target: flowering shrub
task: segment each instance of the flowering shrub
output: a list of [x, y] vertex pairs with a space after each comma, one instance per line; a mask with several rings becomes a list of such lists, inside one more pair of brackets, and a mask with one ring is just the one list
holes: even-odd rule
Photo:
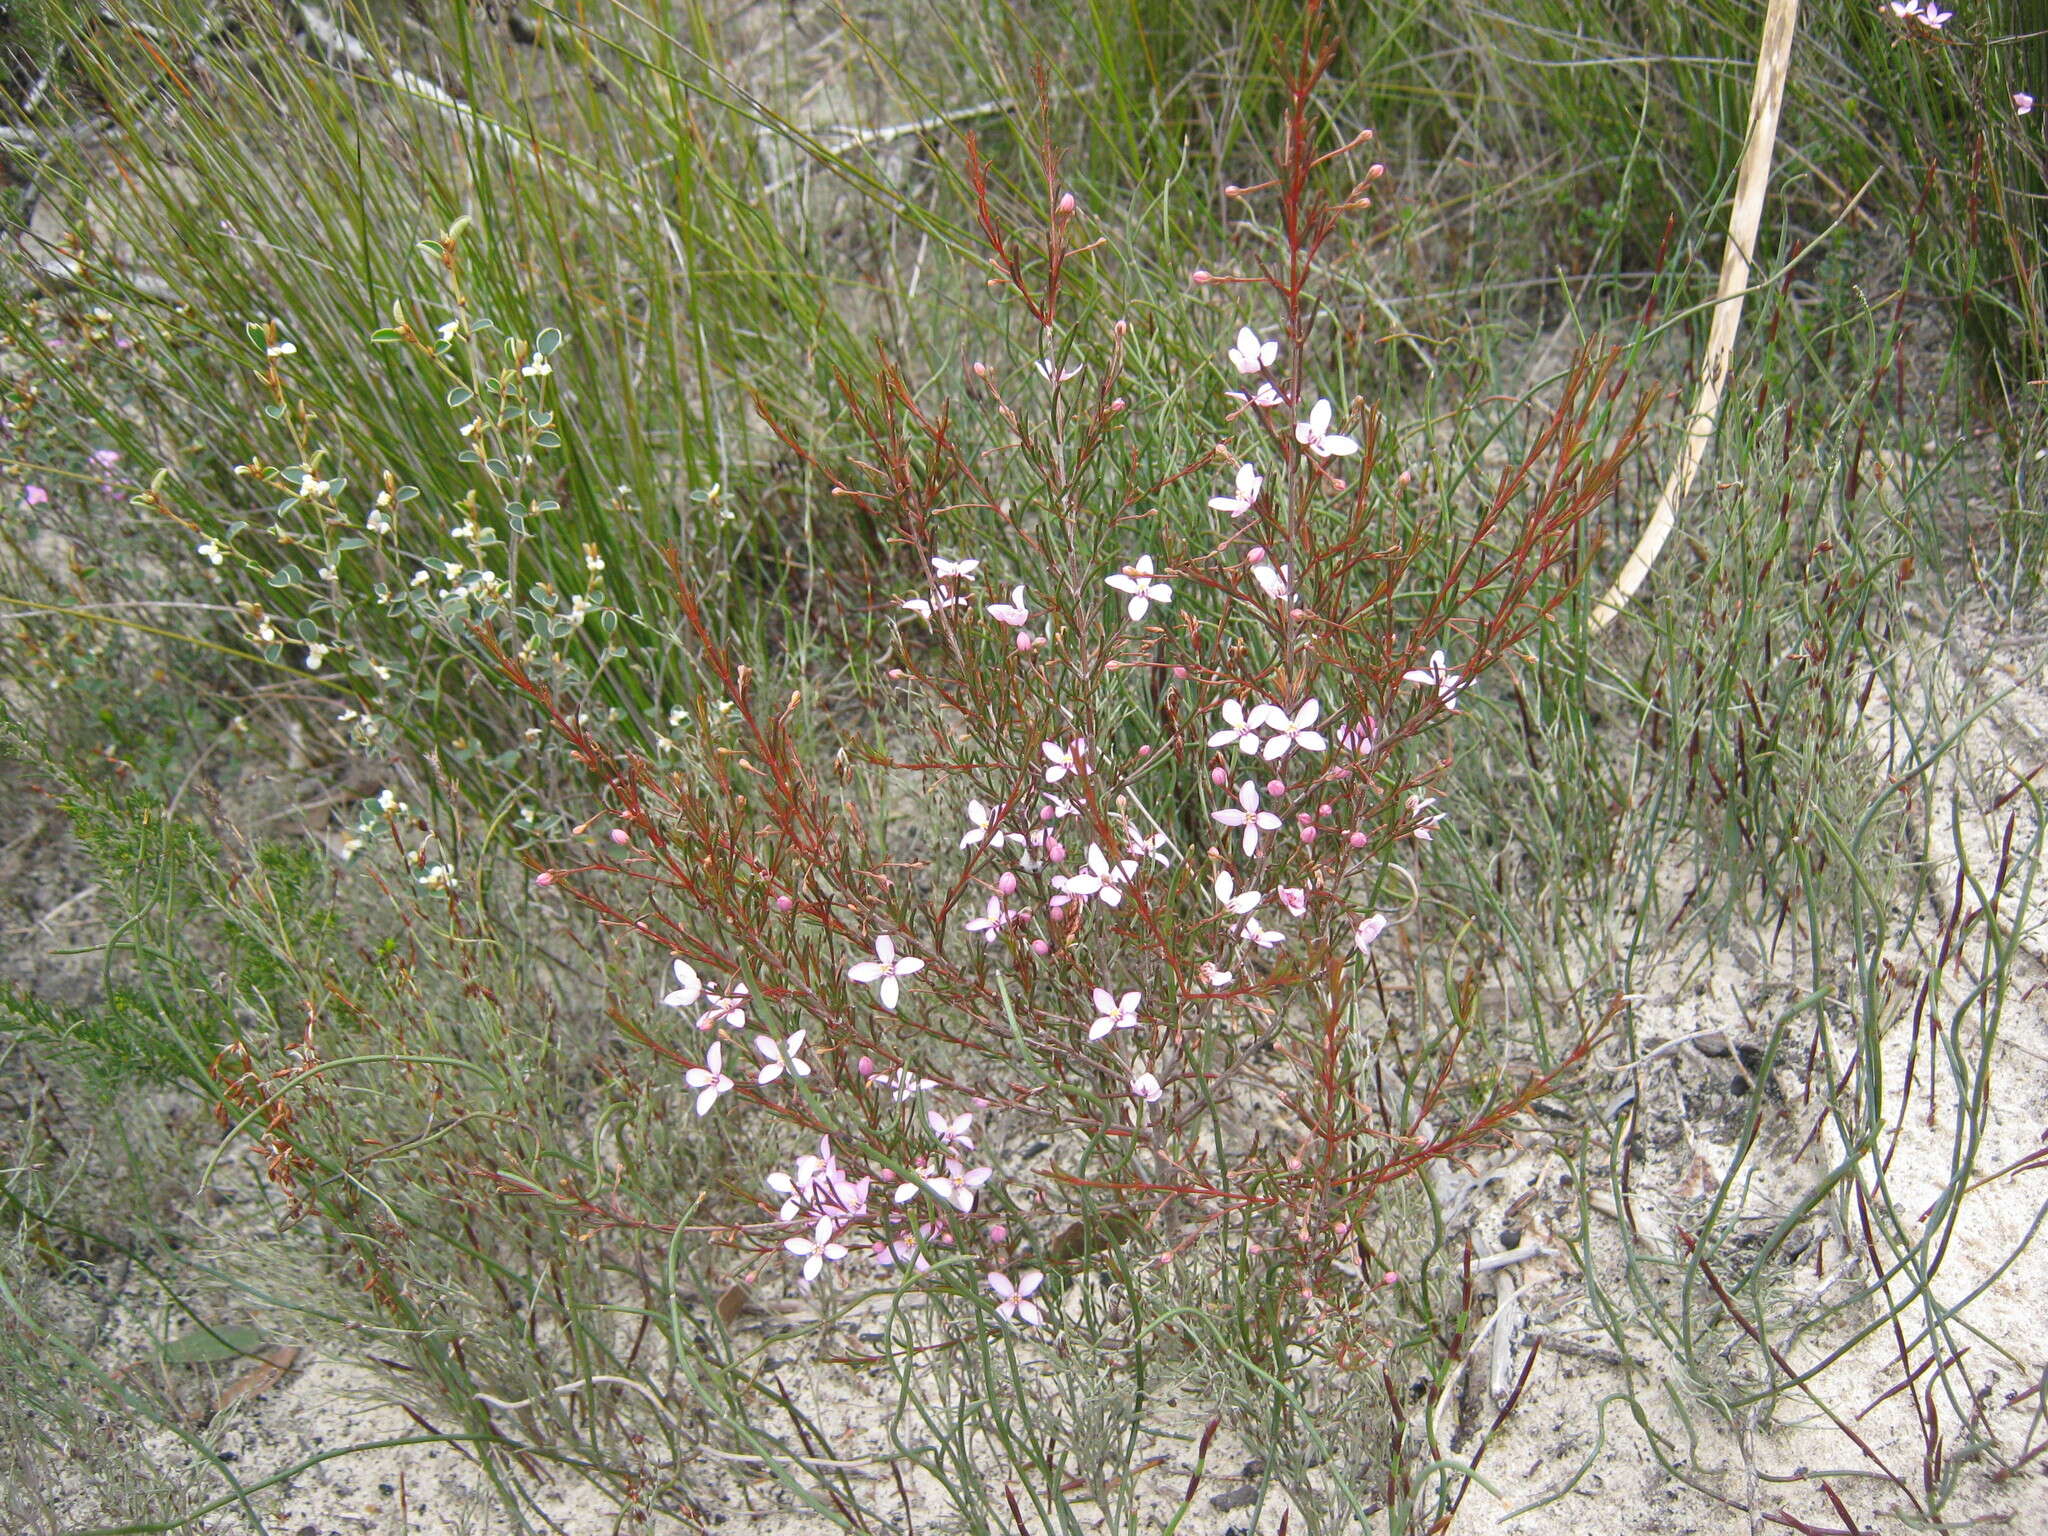
[[[1042, 210], [1027, 226], [1000, 209], [985, 162], [969, 147], [993, 288], [1027, 315], [1034, 342], [1017, 368], [972, 365], [973, 392], [993, 418], [999, 446], [980, 454], [892, 368], [842, 387], [866, 451], [834, 464], [778, 428], [840, 497], [892, 532], [920, 577], [891, 601], [896, 642], [875, 714], [911, 748], [848, 741], [826, 772], [799, 745], [806, 695], [763, 699], [676, 561], [680, 609], [711, 693], [680, 771], [611, 746], [514, 655], [502, 665], [543, 707], [601, 786], [578, 819], [609, 824], [610, 856], [537, 874], [651, 945], [663, 979], [625, 1026], [677, 1072], [699, 1116], [753, 1116], [790, 1154], [762, 1189], [729, 1191], [714, 1232], [808, 1287], [886, 1280], [977, 1293], [993, 1321], [1058, 1336], [1063, 1297], [1111, 1207], [1118, 1241], [1141, 1232], [1162, 1267], [1219, 1237], [1280, 1255], [1307, 1307], [1298, 1334], [1339, 1350], [1358, 1295], [1398, 1283], [1372, 1218], [1387, 1187], [1476, 1146], [1585, 1056], [1590, 1031], [1510, 1090], [1461, 1063], [1462, 1026], [1439, 1029], [1385, 1006], [1380, 951], [1421, 904], [1427, 845], [1453, 814], [1434, 792], [1463, 703], [1573, 588], [1582, 522], [1612, 492], [1640, 414], [1597, 445], [1588, 428], [1620, 393], [1612, 361], [1581, 363], [1525, 454], [1468, 508], [1426, 516], [1426, 470], [1408, 469], [1378, 413], [1336, 403], [1314, 387], [1317, 260], [1383, 169], [1349, 170], [1370, 134], [1324, 150], [1312, 144], [1310, 96], [1330, 54], [1304, 49], [1272, 181], [1230, 196], [1277, 210], [1277, 262], [1240, 274], [1197, 271], [1195, 281], [1227, 302], [1215, 384], [1227, 430], [1211, 451], [1153, 470], [1133, 429], [1151, 386], [1127, 365], [1128, 325], [1092, 341], [1063, 304], [1085, 217], [1045, 151]], [[901, 792], [959, 830], [924, 840], [885, 809]], [[991, 1151], [1028, 1142], [1043, 1167]], [[598, 1220], [629, 1218], [569, 1189]]]

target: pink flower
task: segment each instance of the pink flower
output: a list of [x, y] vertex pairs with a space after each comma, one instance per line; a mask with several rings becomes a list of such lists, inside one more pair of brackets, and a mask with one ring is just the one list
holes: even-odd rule
[[835, 1263], [847, 1257], [849, 1250], [835, 1239], [835, 1225], [828, 1216], [819, 1215], [811, 1236], [788, 1238], [783, 1245], [788, 1252], [803, 1259], [802, 1280], [806, 1286], [816, 1280], [826, 1262]]
[[1127, 610], [1129, 618], [1134, 622], [1141, 620], [1152, 603], [1170, 603], [1173, 593], [1168, 584], [1155, 578], [1153, 558], [1145, 554], [1133, 564], [1125, 565], [1119, 572], [1105, 579], [1105, 584], [1118, 591], [1130, 594]]
[[1215, 877], [1213, 886], [1217, 900], [1224, 911], [1234, 916], [1243, 916], [1253, 911], [1262, 901], [1262, 893], [1255, 889], [1237, 890], [1234, 877], [1228, 870], [1221, 870]]
[[1072, 875], [1055, 876], [1051, 883], [1064, 898], [1084, 902], [1092, 897], [1113, 908], [1120, 905], [1122, 898], [1121, 888], [1138, 869], [1137, 860], [1125, 859], [1112, 863], [1098, 844], [1090, 843], [1086, 856], [1086, 867]]
[[787, 1072], [798, 1078], [807, 1078], [813, 1069], [799, 1057], [808, 1031], [797, 1030], [780, 1043], [765, 1034], [757, 1034], [753, 1040], [754, 1049], [764, 1064], [757, 1072], [756, 1084], [764, 1086], [775, 1081]]
[[1021, 585], [1013, 586], [1008, 603], [992, 603], [987, 605], [987, 612], [1000, 622], [1013, 627], [1020, 627], [1029, 621], [1030, 613], [1025, 604], [1025, 588]]
[[926, 962], [916, 957], [898, 954], [894, 939], [886, 934], [875, 939], [876, 960], [859, 962], [847, 969], [848, 978], [858, 983], [875, 986], [881, 1007], [891, 1011], [896, 1009], [900, 993], [900, 979], [915, 974], [924, 968]]
[[1920, 11], [1919, 20], [1931, 29], [1936, 30], [1942, 29], [1955, 13], [1941, 11], [1934, 0], [1927, 0]]
[[1328, 399], [1319, 399], [1307, 419], [1296, 424], [1295, 433], [1298, 442], [1312, 454], [1320, 458], [1349, 456], [1357, 453], [1360, 446], [1356, 439], [1329, 431], [1333, 415], [1333, 409]]
[[978, 559], [955, 560], [943, 557], [935, 557], [930, 562], [936, 581], [973, 580], [982, 562]]
[[1458, 710], [1457, 697], [1468, 684], [1461, 675], [1448, 669], [1445, 654], [1442, 650], [1436, 650], [1425, 667], [1412, 669], [1403, 674], [1403, 682], [1434, 687], [1443, 706], [1452, 711]]
[[1135, 990], [1125, 992], [1119, 997], [1102, 987], [1092, 989], [1092, 1001], [1097, 1014], [1090, 1026], [1087, 1037], [1092, 1043], [1119, 1029], [1135, 1029], [1138, 1025], [1137, 1010], [1142, 1000], [1141, 993]]
[[677, 958], [674, 962], [674, 972], [677, 984], [677, 989], [666, 994], [661, 1000], [663, 1006], [681, 1009], [694, 1006], [702, 996], [704, 989], [698, 973], [683, 960]]
[[1044, 1274], [1037, 1270], [1026, 1270], [1014, 1285], [1005, 1274], [991, 1271], [986, 1277], [988, 1287], [998, 1298], [997, 1312], [999, 1316], [1029, 1326], [1039, 1326], [1045, 1322], [1044, 1309], [1032, 1298], [1042, 1283]]
[[689, 1068], [685, 1074], [685, 1082], [691, 1088], [696, 1090], [695, 1111], [699, 1117], [706, 1115], [721, 1095], [731, 1092], [735, 1085], [732, 1078], [724, 1074], [722, 1066], [723, 1041], [714, 1041], [709, 1049], [704, 1067]]
[[1376, 939], [1389, 927], [1389, 920], [1382, 914], [1374, 912], [1359, 922], [1354, 934], [1354, 942], [1361, 953], [1367, 952]]
[[50, 499], [48, 491], [39, 484], [28, 484], [22, 489], [21, 500], [25, 506], [34, 507], [46, 504]]
[[1408, 811], [1417, 818], [1411, 834], [1419, 840], [1433, 841], [1433, 830], [1446, 819], [1446, 813], [1428, 809], [1437, 803], [1436, 798], [1419, 794], [1411, 794], [1408, 800]]
[[1255, 855], [1261, 831], [1277, 831], [1282, 823], [1278, 815], [1260, 808], [1260, 795], [1256, 785], [1249, 778], [1241, 783], [1235, 806], [1212, 811], [1212, 819], [1224, 825], [1242, 829], [1242, 847], [1246, 855]]
[[2023, 116], [2030, 114], [2033, 110], [2035, 105], [2035, 98], [2030, 94], [2022, 92], [2017, 92], [2012, 94], [2012, 101], [2015, 109], [2016, 115]]
[[950, 1149], [961, 1151], [973, 1150], [975, 1144], [971, 1132], [973, 1117], [971, 1111], [949, 1118], [938, 1110], [927, 1110], [927, 1122], [935, 1138]]
[[1210, 508], [1237, 517], [1247, 514], [1262, 492], [1264, 481], [1257, 469], [1249, 463], [1239, 464], [1235, 477], [1235, 492], [1231, 495], [1211, 497], [1208, 503]]
[[1292, 597], [1291, 578], [1291, 566], [1284, 565], [1277, 567], [1264, 558], [1252, 562], [1250, 572], [1255, 581], [1267, 597], [1277, 602], [1287, 600]]
[[1147, 1105], [1159, 1103], [1163, 1096], [1163, 1091], [1156, 1076], [1150, 1072], [1141, 1072], [1131, 1079], [1129, 1090], [1131, 1097]]
[[1233, 390], [1226, 391], [1226, 396], [1242, 403], [1265, 409], [1275, 409], [1285, 404], [1285, 399], [1270, 381], [1261, 381], [1250, 394]]
[[962, 835], [958, 845], [962, 849], [984, 845], [998, 849], [1007, 842], [1022, 846], [1025, 840], [1023, 834], [999, 830], [999, 819], [1007, 807], [999, 807], [993, 811], [977, 799], [969, 799], [965, 809], [971, 825], [968, 831]]
[[1049, 784], [1058, 783], [1070, 775], [1078, 777], [1086, 771], [1087, 744], [1085, 738], [1075, 739], [1071, 747], [1063, 748], [1051, 741], [1041, 743], [1041, 750], [1049, 764], [1044, 773], [1045, 782]]
[[1276, 761], [1297, 747], [1314, 752], [1326, 751], [1327, 741], [1323, 735], [1312, 728], [1322, 711], [1319, 700], [1310, 697], [1291, 716], [1281, 706], [1262, 703], [1254, 713], [1250, 723], [1275, 733], [1264, 743], [1263, 756], [1266, 761]]
[[1262, 341], [1255, 331], [1246, 325], [1238, 331], [1234, 344], [1228, 351], [1229, 359], [1238, 373], [1247, 376], [1256, 375], [1271, 367], [1276, 360], [1279, 346], [1278, 341]]
[[1257, 706], [1248, 714], [1238, 700], [1226, 700], [1218, 712], [1224, 726], [1207, 737], [1207, 744], [1213, 748], [1234, 744], [1240, 752], [1248, 755], [1258, 753], [1262, 743], [1255, 730], [1264, 706]]
[[1239, 926], [1238, 932], [1247, 942], [1259, 948], [1273, 948], [1285, 942], [1285, 935], [1281, 931], [1264, 927], [1255, 916], [1246, 916]]
[[1019, 921], [1025, 914], [1005, 907], [1000, 896], [992, 895], [988, 898], [984, 916], [967, 920], [963, 926], [969, 932], [981, 933], [985, 943], [993, 943], [1003, 928]]
[[1036, 367], [1041, 377], [1056, 386], [1067, 382], [1080, 375], [1084, 370], [1085, 365], [1078, 362], [1063, 369], [1051, 358], [1042, 358], [1036, 361]]
[[1294, 887], [1278, 887], [1275, 892], [1276, 899], [1289, 914], [1297, 918], [1305, 916], [1307, 909], [1307, 893], [1304, 888]]

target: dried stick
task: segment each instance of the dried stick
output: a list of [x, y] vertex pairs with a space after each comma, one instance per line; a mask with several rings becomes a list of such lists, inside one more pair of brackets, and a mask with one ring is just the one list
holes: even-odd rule
[[1769, 0], [1754, 79], [1747, 141], [1737, 177], [1727, 239], [1710, 330], [1685, 439], [1646, 527], [1617, 578], [1593, 609], [1590, 626], [1596, 633], [1614, 620], [1645, 581], [1675, 524], [1675, 512], [1690, 490], [1715, 432], [1726, 377], [1739, 327], [1775, 142], [1797, 18], [1798, 0]]

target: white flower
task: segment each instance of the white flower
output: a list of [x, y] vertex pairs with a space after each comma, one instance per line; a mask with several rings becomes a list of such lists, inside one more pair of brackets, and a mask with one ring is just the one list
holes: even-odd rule
[[392, 525], [386, 513], [381, 510], [374, 510], [366, 520], [365, 525], [366, 530], [374, 534], [382, 534], [390, 531]]
[[331, 652], [331, 646], [318, 642], [310, 642], [306, 647], [305, 665], [308, 671], [320, 669], [324, 658]]
[[1403, 682], [1436, 688], [1441, 705], [1452, 711], [1458, 710], [1457, 697], [1467, 684], [1460, 674], [1448, 669], [1445, 653], [1441, 650], [1436, 650], [1426, 667], [1409, 670], [1403, 674]]
[[1252, 912], [1262, 901], [1262, 893], [1255, 889], [1237, 890], [1234, 877], [1227, 869], [1217, 872], [1214, 882], [1214, 890], [1219, 905], [1228, 913], [1235, 916], [1243, 916]]
[[1018, 921], [1023, 914], [1005, 907], [999, 894], [988, 897], [984, 916], [967, 920], [963, 925], [968, 932], [983, 934], [985, 944], [994, 942], [1004, 928]]
[[1204, 961], [1198, 969], [1197, 977], [1205, 988], [1212, 991], [1219, 990], [1232, 984], [1234, 980], [1234, 973], [1217, 967], [1213, 962]]
[[1084, 364], [1077, 362], [1063, 369], [1051, 358], [1042, 358], [1036, 361], [1036, 367], [1041, 377], [1050, 383], [1057, 385], [1067, 382], [1080, 375], [1084, 370]]
[[1020, 627], [1029, 621], [1030, 613], [1025, 603], [1025, 588], [1021, 584], [1012, 588], [1010, 599], [1007, 603], [992, 603], [987, 605], [987, 612], [1000, 622], [1013, 627]]
[[784, 1247], [788, 1252], [803, 1259], [802, 1280], [807, 1285], [817, 1278], [826, 1262], [838, 1262], [846, 1257], [849, 1250], [835, 1240], [835, 1227], [829, 1216], [819, 1215], [811, 1237], [795, 1237], [785, 1240]]
[[1247, 326], [1238, 331], [1234, 345], [1229, 350], [1229, 359], [1239, 374], [1248, 376], [1258, 374], [1271, 367], [1276, 360], [1279, 346], [1277, 341], [1262, 341], [1254, 330]]
[[1130, 1096], [1145, 1104], [1157, 1104], [1163, 1097], [1163, 1091], [1156, 1076], [1150, 1072], [1142, 1072], [1132, 1077], [1129, 1088]]
[[971, 826], [960, 838], [958, 846], [963, 849], [984, 845], [1000, 849], [1006, 842], [1022, 846], [1025, 840], [1023, 833], [1003, 832], [998, 824], [1001, 807], [995, 813], [977, 799], [970, 799], [965, 807]]
[[681, 1009], [694, 1006], [704, 994], [704, 988], [698, 973], [685, 961], [677, 958], [672, 965], [678, 988], [663, 996], [661, 1002], [663, 1006]]
[[1155, 577], [1153, 558], [1145, 554], [1133, 564], [1125, 565], [1119, 572], [1105, 579], [1106, 586], [1131, 595], [1127, 608], [1129, 618], [1134, 622], [1142, 619], [1152, 603], [1169, 603], [1173, 596], [1171, 586]]
[[273, 359], [295, 355], [297, 351], [296, 345], [289, 341], [283, 341], [266, 347], [266, 357]]
[[226, 548], [216, 540], [209, 539], [195, 547], [198, 554], [216, 568], [223, 563]]
[[1226, 700], [1218, 713], [1224, 723], [1222, 728], [1208, 736], [1207, 745], [1213, 748], [1235, 744], [1242, 753], [1249, 755], [1258, 753], [1261, 746], [1261, 739], [1254, 730], [1265, 706], [1256, 706], [1248, 716], [1239, 700]]
[[1277, 568], [1268, 560], [1261, 560], [1251, 566], [1251, 575], [1264, 593], [1274, 601], [1285, 601], [1292, 597], [1291, 578], [1291, 566], [1284, 565]]
[[1050, 741], [1041, 743], [1041, 750], [1049, 764], [1044, 773], [1045, 782], [1049, 784], [1058, 783], [1071, 774], [1077, 777], [1086, 771], [1087, 744], [1085, 738], [1075, 739], [1070, 747], [1064, 748]]
[[967, 606], [967, 599], [962, 596], [940, 593], [929, 599], [917, 597], [903, 599], [898, 603], [899, 607], [916, 615], [928, 623], [934, 612], [950, 608]]
[[445, 344], [452, 340], [461, 327], [460, 319], [452, 319], [435, 328], [439, 342]]
[[1890, 0], [1889, 7], [1896, 19], [1902, 20], [1917, 16], [1920, 8], [1919, 0]]
[[1319, 399], [1307, 419], [1296, 424], [1295, 433], [1298, 442], [1311, 453], [1322, 458], [1348, 456], [1359, 452], [1359, 444], [1354, 438], [1329, 431], [1333, 414], [1331, 403], [1326, 399]]
[[1259, 948], [1273, 948], [1285, 942], [1285, 934], [1279, 930], [1266, 928], [1253, 916], [1247, 916], [1239, 926], [1239, 932], [1246, 941]]
[[699, 1117], [706, 1115], [721, 1095], [731, 1092], [735, 1086], [734, 1080], [723, 1072], [723, 1041], [714, 1041], [707, 1052], [705, 1066], [687, 1069], [685, 1076], [685, 1085], [696, 1090], [695, 1111]]
[[978, 559], [955, 560], [937, 556], [931, 562], [935, 580], [972, 580], [982, 562]]
[[550, 360], [544, 355], [536, 354], [519, 370], [522, 376], [531, 378], [548, 376], [553, 372]]
[[733, 1029], [744, 1029], [747, 1022], [746, 1010], [750, 997], [750, 989], [745, 982], [735, 982], [731, 994], [722, 994], [707, 988], [703, 999], [710, 1006], [696, 1021], [696, 1027], [701, 1030], [710, 1030], [722, 1022], [729, 1022]]
[[1242, 847], [1247, 855], [1255, 855], [1261, 831], [1278, 831], [1282, 823], [1279, 815], [1260, 809], [1260, 793], [1254, 782], [1248, 779], [1241, 783], [1236, 805], [1213, 811], [1212, 818], [1223, 825], [1242, 828]]
[[1140, 991], [1125, 991], [1120, 997], [1101, 987], [1092, 988], [1091, 998], [1097, 1015], [1091, 1023], [1087, 1037], [1092, 1043], [1118, 1029], [1134, 1029], [1138, 1026], [1137, 1009], [1142, 1000]]
[[906, 1068], [899, 1068], [893, 1073], [873, 1079], [880, 1085], [888, 1089], [893, 1103], [905, 1103], [937, 1086], [935, 1080], [920, 1077]]
[[1919, 19], [1931, 29], [1940, 30], [1952, 17], [1954, 13], [1941, 11], [1933, 0], [1928, 0], [1920, 12]]
[[1028, 1270], [1021, 1274], [1017, 1283], [1013, 1285], [1006, 1275], [996, 1272], [987, 1273], [986, 1280], [989, 1288], [999, 1298], [996, 1310], [999, 1316], [1011, 1319], [1028, 1326], [1038, 1326], [1044, 1324], [1045, 1316], [1040, 1304], [1031, 1299], [1043, 1280], [1042, 1271]]
[[1234, 517], [1245, 515], [1256, 502], [1263, 488], [1264, 479], [1252, 463], [1239, 464], [1235, 477], [1235, 493], [1231, 495], [1211, 497], [1208, 504], [1211, 509], [1227, 513]]
[[881, 935], [875, 939], [876, 960], [859, 962], [848, 969], [847, 976], [857, 983], [875, 985], [880, 1006], [892, 1011], [897, 1007], [900, 991], [900, 979], [921, 971], [926, 964], [922, 959], [897, 953], [895, 942], [891, 936]]
[[780, 1043], [765, 1034], [756, 1034], [753, 1043], [755, 1051], [765, 1064], [757, 1070], [756, 1083], [764, 1086], [775, 1081], [787, 1072], [799, 1078], [807, 1078], [813, 1069], [799, 1057], [808, 1031], [797, 1030]]
[[1297, 747], [1319, 753], [1327, 749], [1326, 737], [1312, 728], [1320, 713], [1321, 705], [1317, 699], [1309, 698], [1291, 717], [1281, 706], [1263, 703], [1253, 714], [1250, 723], [1275, 732], [1264, 744], [1263, 756], [1266, 761], [1276, 761]]
[[1354, 933], [1354, 942], [1361, 953], [1367, 952], [1376, 939], [1389, 927], [1389, 921], [1383, 914], [1373, 913], [1359, 922]]
[[1445, 820], [1447, 813], [1429, 810], [1437, 803], [1437, 798], [1416, 793], [1409, 796], [1408, 811], [1418, 819], [1411, 833], [1415, 838], [1425, 841], [1433, 841], [1433, 830]]
[[1091, 897], [1112, 908], [1120, 905], [1122, 894], [1120, 888], [1138, 868], [1137, 860], [1125, 859], [1112, 863], [1099, 845], [1091, 842], [1086, 852], [1086, 867], [1072, 875], [1055, 876], [1051, 883], [1064, 897], [1084, 902]]
[[314, 498], [325, 496], [331, 488], [332, 481], [317, 478], [311, 472], [302, 472], [297, 494], [301, 498]]

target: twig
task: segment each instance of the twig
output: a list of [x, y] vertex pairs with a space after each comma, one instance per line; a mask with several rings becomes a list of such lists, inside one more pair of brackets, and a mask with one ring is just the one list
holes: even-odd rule
[[1770, 0], [1763, 28], [1752, 95], [1748, 138], [1738, 173], [1712, 322], [1683, 446], [1639, 540], [1611, 587], [1595, 606], [1589, 624], [1596, 633], [1614, 620], [1646, 579], [1675, 524], [1676, 508], [1689, 492], [1715, 432], [1720, 405], [1740, 321], [1769, 173], [1797, 19], [1798, 0]]

